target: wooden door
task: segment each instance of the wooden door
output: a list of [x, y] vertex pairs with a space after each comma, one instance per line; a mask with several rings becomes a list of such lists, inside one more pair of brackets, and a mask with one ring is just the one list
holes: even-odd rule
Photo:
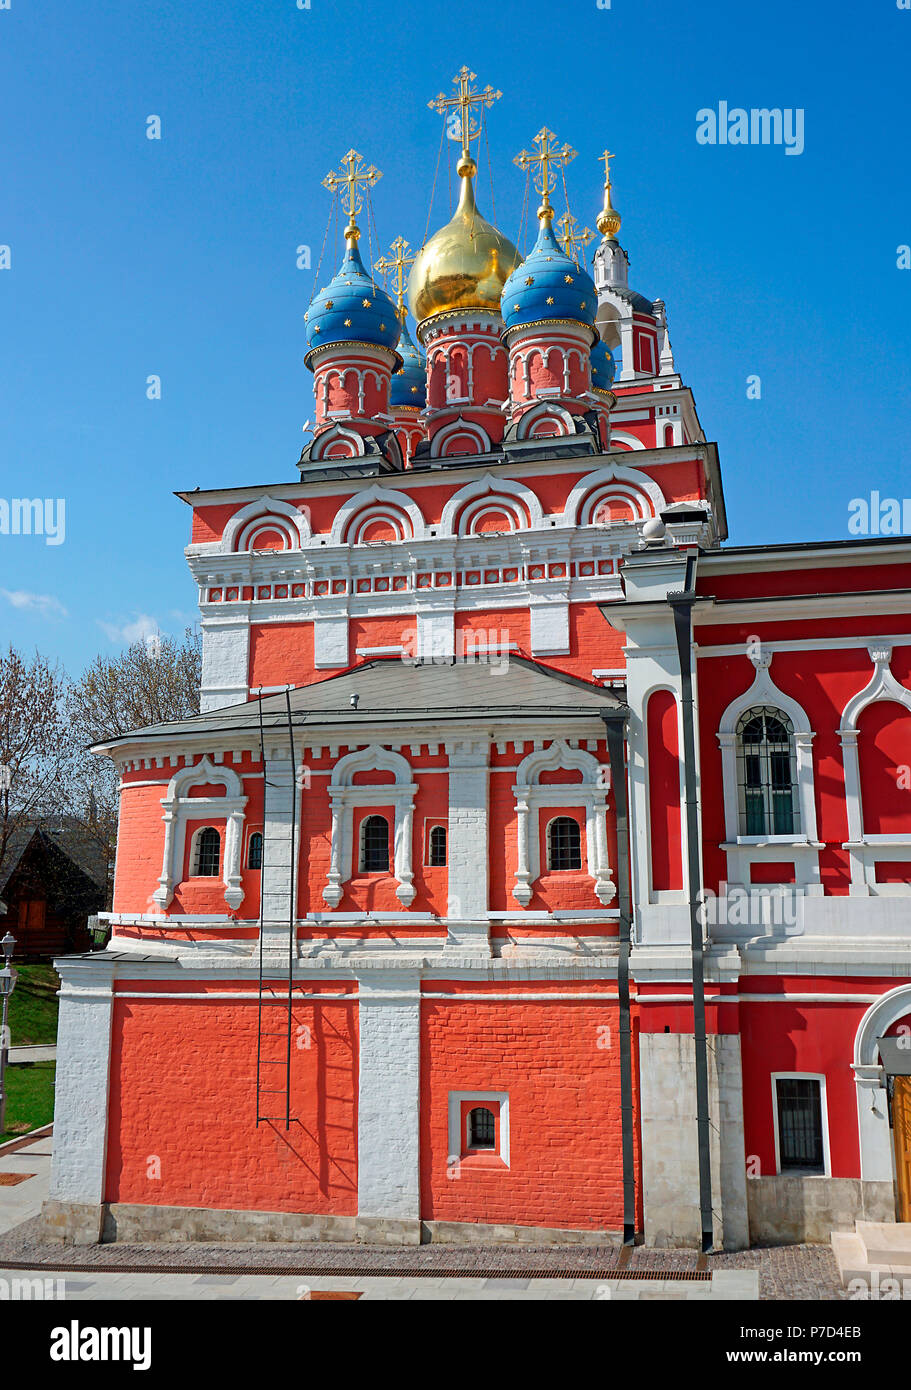
[[904, 1222], [911, 1222], [911, 1076], [894, 1076], [893, 1117], [898, 1203], [898, 1220]]

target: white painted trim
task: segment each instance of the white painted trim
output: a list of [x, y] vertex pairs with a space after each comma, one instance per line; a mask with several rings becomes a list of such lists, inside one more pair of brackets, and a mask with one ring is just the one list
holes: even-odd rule
[[[324, 901], [332, 908], [337, 907], [343, 896], [343, 886], [351, 876], [354, 807], [394, 806], [393, 855], [393, 875], [397, 881], [396, 895], [405, 908], [409, 907], [417, 894], [413, 885], [412, 838], [414, 799], [417, 787], [413, 781], [410, 764], [402, 755], [378, 744], [371, 744], [344, 756], [335, 764], [329, 786], [331, 818], [330, 866], [323, 892]], [[356, 773], [365, 770], [393, 771], [395, 783], [355, 785], [353, 779]]]
[[[508, 1092], [476, 1091], [450, 1091], [448, 1098], [448, 1162], [457, 1162], [464, 1157], [461, 1121], [461, 1108], [463, 1101], [482, 1106], [493, 1103], [499, 1105], [499, 1149], [487, 1151], [493, 1155], [500, 1158], [508, 1168], [510, 1163], [509, 1098]], [[454, 997], [466, 998], [462, 995]]]
[[843, 848], [848, 850], [851, 872], [851, 893], [861, 896], [892, 894], [896, 896], [911, 896], [911, 886], [879, 884], [876, 878], [876, 861], [888, 857], [888, 850], [911, 852], [911, 835], [880, 836], [866, 834], [864, 829], [858, 741], [860, 717], [871, 704], [883, 701], [895, 703], [911, 712], [911, 691], [899, 683], [891, 671], [893, 645], [891, 641], [867, 645], [874, 669], [869, 682], [848, 701], [842, 713], [838, 732], [843, 758], [848, 827], [848, 839]]
[[[606, 825], [606, 803], [610, 780], [609, 769], [588, 752], [571, 747], [563, 740], [553, 740], [546, 748], [534, 750], [523, 759], [518, 768], [514, 788], [517, 822], [517, 870], [512, 895], [522, 908], [527, 907], [533, 895], [534, 884], [540, 875], [542, 859], [539, 830], [539, 808], [547, 806], [563, 807], [583, 806], [586, 812], [585, 829], [587, 872], [595, 879], [595, 895], [604, 906], [611, 901], [616, 892], [608, 856]], [[582, 783], [540, 785], [541, 772], [559, 768], [582, 771]]]
[[302, 510], [267, 493], [248, 503], [237, 511], [228, 521], [220, 539], [211, 546], [208, 553], [229, 554], [235, 552], [235, 542], [239, 551], [242, 547], [243, 538], [251, 532], [251, 527], [265, 527], [270, 520], [276, 522], [276, 529], [292, 538], [296, 533], [297, 543], [292, 549], [302, 549], [312, 537], [307, 509]]
[[[831, 1177], [831, 1169], [826, 1084], [826, 1077], [824, 1073], [814, 1073], [793, 1071], [771, 1072], [772, 1101], [776, 1173], [782, 1175], [780, 1154], [779, 1137], [777, 1080], [814, 1080], [820, 1083], [820, 1103], [823, 1149], [824, 1173], [808, 1176]], [[796, 1177], [801, 1170], [785, 1170], [785, 1177], [791, 1171]]]
[[[245, 896], [241, 883], [241, 854], [246, 798], [241, 777], [229, 767], [212, 763], [207, 755], [199, 762], [179, 769], [171, 779], [162, 802], [165, 829], [160, 884], [151, 897], [163, 913], [168, 906], [181, 876], [185, 856], [187, 820], [225, 820], [224, 842], [221, 857], [225, 901], [231, 910], [239, 908]], [[222, 784], [227, 792], [224, 797], [191, 797], [184, 795], [184, 788], [202, 784]]]
[[650, 476], [640, 470], [619, 464], [613, 463], [583, 477], [575, 484], [568, 497], [558, 526], [572, 528], [592, 525], [590, 518], [596, 504], [610, 495], [609, 488], [622, 485], [640, 495], [645, 494], [651, 504], [652, 515], [658, 516], [668, 505], [661, 489]]
[[437, 530], [438, 538], [462, 536], [469, 534], [470, 515], [466, 520], [465, 512], [470, 503], [482, 500], [489, 504], [501, 499], [504, 507], [514, 514], [516, 501], [521, 504], [529, 519], [528, 523], [521, 522], [520, 530], [543, 529], [544, 519], [542, 505], [536, 494], [526, 485], [509, 478], [493, 475], [487, 471], [484, 476], [462, 486], [445, 504]]

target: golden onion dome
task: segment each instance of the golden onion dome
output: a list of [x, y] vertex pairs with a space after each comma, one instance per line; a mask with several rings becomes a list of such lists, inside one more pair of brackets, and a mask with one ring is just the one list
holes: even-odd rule
[[408, 295], [412, 314], [419, 324], [434, 315], [452, 310], [485, 309], [499, 313], [503, 284], [521, 260], [515, 246], [480, 215], [476, 206], [472, 181], [477, 168], [474, 160], [463, 155], [458, 167], [461, 186], [458, 206], [452, 220], [433, 235], [417, 255], [409, 277]]

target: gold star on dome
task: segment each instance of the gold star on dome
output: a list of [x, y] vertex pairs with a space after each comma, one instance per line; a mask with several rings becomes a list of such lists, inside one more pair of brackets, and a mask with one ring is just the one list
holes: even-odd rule
[[380, 331], [385, 331], [385, 324], [381, 323], [379, 327], [380, 327]]
[[353, 322], [349, 319], [345, 319], [344, 322], [344, 326], [349, 327], [351, 326], [351, 322]]
[[334, 306], [334, 301], [330, 299], [326, 301], [326, 306], [325, 304], [326, 309], [332, 309]]
[[514, 307], [514, 311], [519, 311], [520, 309], [520, 304], [515, 302]]
[[546, 300], [546, 305], [554, 305], [554, 296], [548, 296]]
[[366, 297], [362, 299], [362, 307], [369, 308], [371, 302], [369, 298]]
[[584, 311], [586, 308], [586, 302], [583, 301], [580, 305], [580, 310]]
[[411, 387], [411, 393], [415, 395], [418, 391], [418, 387], [415, 385]]
[[318, 334], [321, 330], [319, 325], [316, 325], [313, 330], [314, 334]]
[[304, 320], [306, 323], [309, 317], [309, 316], [308, 312], [305, 312], [304, 316]]
[[567, 274], [564, 278], [564, 283], [568, 285], [574, 283], [574, 277]]
[[534, 282], [534, 276], [527, 276], [524, 283], [528, 286], [532, 285]]

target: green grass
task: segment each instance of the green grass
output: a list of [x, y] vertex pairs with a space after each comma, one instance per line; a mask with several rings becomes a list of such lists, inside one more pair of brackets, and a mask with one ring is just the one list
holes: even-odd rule
[[5, 1123], [4, 1131], [0, 1135], [0, 1143], [19, 1137], [52, 1121], [54, 1109], [55, 1062], [41, 1062], [31, 1064], [8, 1066], [6, 1072], [6, 1089], [7, 1093]]
[[59, 977], [49, 964], [24, 964], [14, 966], [17, 973], [16, 985], [9, 1002], [9, 1021], [11, 1045], [50, 1044], [56, 1043], [58, 1010], [56, 991], [59, 986]]

